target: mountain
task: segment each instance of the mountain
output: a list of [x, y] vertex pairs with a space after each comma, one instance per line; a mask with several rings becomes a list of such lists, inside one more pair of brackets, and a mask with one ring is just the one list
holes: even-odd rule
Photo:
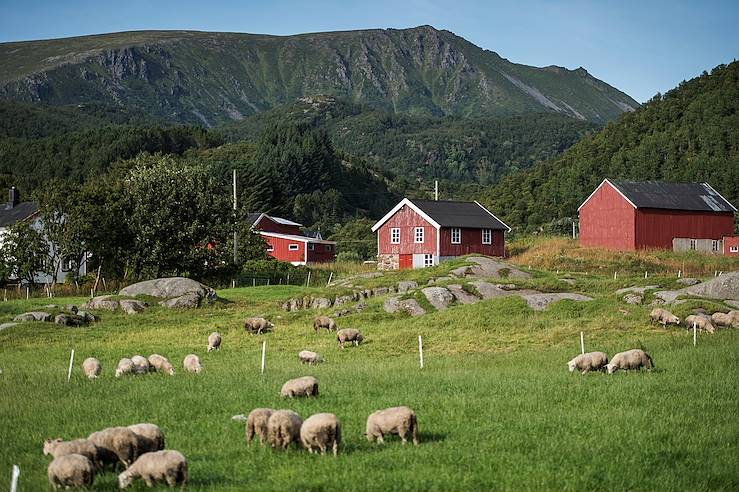
[[625, 115], [617, 122], [608, 124], [602, 131], [580, 141], [558, 158], [539, 165], [528, 171], [512, 174], [503, 179], [496, 187], [489, 189], [483, 201], [499, 214], [506, 223], [530, 230], [549, 224], [556, 226], [559, 219], [566, 233], [571, 228], [569, 217], [576, 217], [578, 207], [604, 178], [644, 180], [685, 181], [708, 182], [735, 206], [739, 205], [739, 61], [716, 68], [680, 85], [663, 95], [657, 95], [635, 112]]
[[128, 32], [61, 39], [0, 44], [0, 99], [41, 102], [55, 105], [101, 103], [143, 109], [149, 114], [165, 120], [209, 126], [242, 118], [306, 96], [326, 93], [389, 112], [415, 115], [504, 116], [549, 112], [603, 124], [639, 107], [638, 103], [622, 92], [591, 76], [584, 68], [570, 70], [555, 66], [540, 68], [513, 63], [493, 52], [485, 50], [448, 31], [423, 26], [414, 28], [320, 33], [286, 36], [180, 31], [154, 31]]

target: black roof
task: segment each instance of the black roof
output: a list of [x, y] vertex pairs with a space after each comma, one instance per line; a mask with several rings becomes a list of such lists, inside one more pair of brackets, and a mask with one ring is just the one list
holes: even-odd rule
[[731, 203], [726, 200], [707, 183], [673, 183], [653, 181], [641, 182], [608, 179], [608, 181], [622, 193], [638, 208], [668, 209], [675, 210], [717, 212], [735, 212], [736, 210]]
[[453, 201], [438, 201], [430, 200], [408, 199], [415, 205], [435, 221], [442, 227], [456, 227], [488, 229], [508, 230], [508, 227], [487, 211], [480, 205], [475, 202]]
[[7, 227], [32, 216], [39, 210], [38, 203], [34, 202], [21, 202], [11, 208], [9, 203], [0, 204], [0, 227]]

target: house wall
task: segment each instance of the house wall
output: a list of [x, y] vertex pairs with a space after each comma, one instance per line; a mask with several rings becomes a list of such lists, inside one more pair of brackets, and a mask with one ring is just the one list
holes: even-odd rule
[[258, 223], [256, 228], [263, 231], [267, 232], [271, 232], [285, 234], [296, 235], [300, 235], [300, 230], [299, 226], [292, 226], [278, 223], [265, 216]]
[[[336, 245], [330, 245], [315, 243], [311, 243], [314, 244], [314, 250], [312, 251], [308, 248], [308, 262], [313, 263], [320, 263], [331, 262], [335, 260], [336, 252]], [[328, 251], [326, 251], [326, 246], [330, 246], [332, 248]]]
[[[299, 241], [295, 241], [263, 235], [262, 237], [266, 240], [267, 243], [273, 247], [273, 251], [268, 251], [269, 255], [281, 261], [296, 263], [305, 263], [305, 251], [306, 243]], [[289, 250], [289, 244], [298, 244], [298, 249], [293, 251]]]
[[655, 248], [664, 249], [673, 249], [673, 238], [684, 238], [722, 240], [724, 236], [732, 235], [734, 227], [734, 213], [717, 213], [686, 211], [680, 211], [656, 209], [637, 209], [636, 214], [636, 249], [643, 249]]
[[579, 212], [580, 228], [580, 245], [587, 247], [601, 247], [619, 250], [636, 250], [635, 209], [623, 196], [608, 183], [605, 183], [582, 207]]
[[723, 254], [723, 240], [700, 239], [682, 238], [673, 238], [672, 245], [672, 249], [675, 251], [689, 251], [693, 250], [705, 253], [716, 254]]
[[492, 244], [482, 244], [482, 229], [461, 228], [461, 244], [451, 244], [451, 228], [443, 227], [440, 231], [440, 253], [442, 257], [451, 257], [460, 256], [468, 254], [482, 254], [490, 256], [503, 256], [505, 249], [505, 240], [504, 231], [500, 230], [492, 230]]
[[[723, 245], [724, 249], [723, 251], [724, 255], [731, 256], [739, 256], [739, 236], [727, 236], [723, 238]], [[737, 251], [732, 251], [733, 248]]]
[[[419, 254], [429, 254], [436, 255], [436, 242], [437, 232], [435, 227], [418, 214], [411, 208], [406, 205], [401, 208], [384, 224], [377, 230], [378, 236], [378, 255]], [[391, 244], [391, 228], [400, 228], [400, 244]], [[424, 243], [415, 243], [415, 227], [424, 227]]]

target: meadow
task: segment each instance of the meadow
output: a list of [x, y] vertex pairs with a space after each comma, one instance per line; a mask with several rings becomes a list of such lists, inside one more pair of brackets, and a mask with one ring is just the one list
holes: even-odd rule
[[[58, 327], [48, 323], [26, 323], [0, 332], [0, 489], [8, 489], [12, 464], [21, 467], [20, 490], [48, 489], [42, 443], [48, 437], [79, 438], [107, 426], [153, 421], [165, 430], [168, 448], [181, 450], [190, 462], [190, 490], [471, 490], [554, 489], [676, 490], [737, 489], [739, 485], [739, 330], [722, 330], [714, 336], [699, 334], [696, 348], [687, 330], [649, 326], [647, 306], [624, 305], [613, 292], [620, 287], [657, 282], [671, 287], [676, 279], [582, 275], [572, 289], [595, 297], [588, 303], [563, 301], [542, 312], [533, 311], [519, 298], [494, 299], [413, 318], [383, 312], [381, 298], [370, 299], [365, 312], [338, 319], [340, 327], [358, 327], [367, 335], [365, 344], [340, 351], [332, 334], [312, 332], [312, 318], [321, 311], [283, 312], [278, 305], [281, 300], [323, 289], [279, 286], [219, 290], [220, 301], [193, 311], [169, 311], [155, 306], [136, 316], [102, 312], [100, 322], [85, 328]], [[342, 422], [344, 440], [338, 457], [312, 455], [296, 448], [281, 452], [245, 442], [243, 424], [230, 419], [255, 407], [291, 408], [305, 417], [318, 412], [335, 412]], [[585, 331], [586, 350], [619, 351], [642, 346], [652, 354], [657, 369], [633, 373], [568, 373], [565, 362], [580, 352], [579, 331]], [[385, 446], [367, 443], [363, 435], [366, 418], [374, 410], [395, 405], [410, 405], [418, 414], [421, 444], [402, 446], [398, 438], [387, 439]], [[114, 378], [118, 358], [159, 353], [172, 359], [178, 374]], [[319, 379], [321, 395], [315, 399], [284, 400], [277, 395], [285, 379], [311, 374]], [[48, 298], [0, 302], [0, 323], [19, 313], [48, 304]], [[244, 333], [241, 319], [261, 314], [275, 321], [275, 332], [260, 336]], [[88, 355], [101, 359], [104, 372], [98, 380], [85, 379], [79, 365]], [[201, 375], [186, 374], [180, 369], [184, 355], [199, 353], [206, 370]], [[298, 350], [313, 349], [325, 356], [326, 364], [310, 367], [297, 362]], [[721, 303], [690, 301], [675, 308], [679, 317], [696, 308], [719, 309]], [[223, 334], [223, 350], [206, 354], [206, 336], [215, 329]], [[556, 286], [557, 275], [541, 271], [527, 286]], [[116, 475], [109, 473], [96, 477], [95, 490], [115, 490]], [[425, 368], [418, 368], [417, 335], [424, 337]], [[70, 352], [74, 347], [77, 359], [70, 383], [65, 382]], [[267, 341], [267, 370], [260, 374], [261, 341]], [[54, 304], [83, 303], [84, 298], [56, 298]], [[145, 490], [142, 482], [132, 489]]]

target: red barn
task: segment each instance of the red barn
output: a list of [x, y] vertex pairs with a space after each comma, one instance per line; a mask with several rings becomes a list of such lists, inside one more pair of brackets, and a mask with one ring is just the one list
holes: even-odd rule
[[673, 238], [709, 239], [718, 240], [733, 234], [736, 208], [707, 183], [687, 183], [639, 182], [605, 179], [578, 209], [580, 217], [580, 243], [584, 246], [596, 246], [619, 250], [656, 249], [673, 249]]
[[723, 238], [723, 251], [724, 255], [731, 256], [739, 256], [739, 236], [728, 236]]
[[267, 249], [269, 255], [281, 261], [289, 262], [295, 265], [304, 265], [310, 263], [330, 262], [335, 260], [336, 252], [336, 242], [323, 240], [319, 232], [313, 235], [303, 235], [300, 230], [301, 224], [285, 219], [268, 215], [264, 213], [249, 213], [247, 219], [252, 225], [252, 229], [260, 234], [268, 244]]
[[412, 200], [405, 198], [372, 227], [372, 231], [377, 233], [378, 247], [378, 269], [400, 269], [425, 267], [435, 265], [444, 260], [468, 254], [482, 254], [492, 256], [503, 256], [505, 251], [505, 232], [511, 229], [478, 202]]

